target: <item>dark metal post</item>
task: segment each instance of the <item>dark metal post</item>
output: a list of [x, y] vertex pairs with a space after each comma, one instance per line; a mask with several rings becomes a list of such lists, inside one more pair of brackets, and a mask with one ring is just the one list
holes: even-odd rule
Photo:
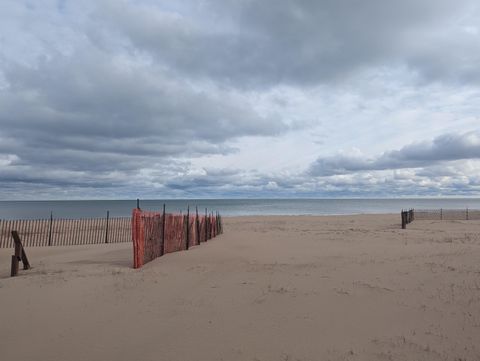
[[440, 212], [440, 220], [443, 220], [443, 210], [441, 207]]
[[209, 228], [208, 237], [210, 239], [212, 239], [212, 222], [211, 211], [208, 215], [209, 224]]
[[200, 244], [200, 229], [198, 213], [198, 206], [196, 206], [196, 225], [196, 235], [197, 243]]
[[53, 218], [53, 212], [51, 212], [50, 219], [49, 232], [49, 236], [48, 245], [51, 246], [52, 244], [52, 234]]
[[160, 254], [161, 256], [164, 255], [165, 251], [165, 223], [166, 219], [165, 204], [163, 204], [162, 224], [162, 238]]
[[186, 250], [190, 249], [189, 248], [189, 204], [187, 207], [186, 224]]
[[[6, 221], [3, 221], [1, 218], [0, 221], [0, 229], [4, 229], [4, 228], [6, 229], [5, 225]], [[0, 232], [0, 248], [3, 248], [4, 246], [4, 240]], [[3, 224], [3, 228], [2, 226]]]
[[108, 243], [108, 233], [109, 227], [108, 229], [109, 223], [109, 212], [107, 209], [106, 225], [105, 243]]
[[220, 213], [218, 213], [218, 217], [219, 229], [219, 233], [222, 234], [223, 234], [223, 230], [222, 219]]
[[468, 206], [466, 209], [466, 220], [469, 220], [469, 215]]
[[208, 221], [207, 212], [207, 208], [205, 208], [205, 242], [208, 241]]
[[140, 201], [137, 197], [137, 201], [136, 199], [137, 203], [137, 204], [136, 208], [139, 209], [140, 209]]

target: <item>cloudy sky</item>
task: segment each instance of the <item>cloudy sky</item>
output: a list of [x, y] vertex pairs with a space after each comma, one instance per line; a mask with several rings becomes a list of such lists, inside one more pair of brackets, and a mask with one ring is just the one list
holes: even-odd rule
[[138, 0], [134, 1], [110, 0], [1, 0], [0, 5], [0, 200], [23, 199], [242, 197], [388, 197], [411, 196], [480, 196], [480, 6], [478, 0], [257, 0]]

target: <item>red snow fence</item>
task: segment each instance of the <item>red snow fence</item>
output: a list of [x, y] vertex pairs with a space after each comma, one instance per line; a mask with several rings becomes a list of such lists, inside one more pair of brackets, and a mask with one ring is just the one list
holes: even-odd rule
[[134, 255], [134, 268], [139, 268], [156, 258], [165, 254], [183, 250], [187, 250], [192, 246], [196, 246], [218, 235], [223, 233], [223, 227], [222, 218], [219, 213], [212, 214], [199, 215], [197, 210], [195, 215], [191, 215], [189, 211], [185, 214], [177, 214], [165, 213], [165, 209], [161, 212], [145, 211], [137, 208], [132, 211], [132, 235]]

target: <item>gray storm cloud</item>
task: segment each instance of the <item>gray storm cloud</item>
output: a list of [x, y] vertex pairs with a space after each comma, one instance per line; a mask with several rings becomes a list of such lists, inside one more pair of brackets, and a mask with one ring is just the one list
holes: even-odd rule
[[89, 56], [58, 57], [53, 60], [43, 62], [35, 69], [22, 66], [13, 66], [4, 73], [9, 86], [0, 91], [1, 151], [13, 153], [19, 157], [18, 163], [51, 164], [71, 169], [100, 170], [109, 165], [122, 169], [134, 167], [147, 158], [202, 154], [222, 154], [234, 150], [224, 143], [229, 139], [249, 135], [276, 135], [286, 130], [286, 126], [280, 121], [261, 116], [252, 111], [248, 103], [227, 94], [221, 95], [197, 91], [184, 82], [157, 73], [155, 69], [122, 69], [111, 63], [107, 54], [89, 49]]
[[[340, 93], [345, 107], [368, 109], [369, 104], [355, 104], [372, 93], [371, 73], [383, 80], [389, 98], [408, 81], [412, 90], [411, 100], [439, 83], [444, 95], [457, 94], [457, 90], [469, 90], [469, 99], [477, 100], [480, 76], [479, 5], [474, 0], [338, 1], [288, 0], [240, 1], [227, 0], [193, 1], [120, 1], [106, 0], [74, 2], [6, 0], [0, 7], [0, 198], [51, 196], [125, 196], [138, 192], [157, 195], [161, 191], [168, 195], [285, 195], [355, 194], [368, 186], [373, 194], [382, 194], [388, 185], [397, 184], [399, 189], [410, 189], [413, 184], [429, 178], [427, 193], [456, 187], [464, 192], [477, 189], [476, 167], [461, 166], [450, 168], [450, 181], [437, 177], [443, 164], [480, 158], [479, 132], [463, 132], [452, 125], [449, 131], [431, 141], [421, 141], [425, 134], [414, 134], [417, 141], [397, 150], [386, 151], [372, 158], [347, 153], [319, 158], [305, 171], [268, 173], [259, 162], [257, 172], [239, 167], [228, 156], [242, 152], [242, 139], [253, 138], [265, 139], [265, 147], [280, 139], [290, 139], [289, 148], [272, 154], [269, 163], [275, 163], [308, 139], [300, 138], [298, 131], [321, 133], [320, 122], [330, 129], [344, 126], [339, 119], [342, 108], [321, 114], [321, 101], [307, 109], [284, 110], [299, 99], [289, 99], [285, 94], [296, 94], [294, 98], [309, 99], [314, 93], [323, 100]], [[459, 108], [447, 110], [459, 119], [478, 116], [476, 107], [458, 102]], [[400, 114], [414, 102], [409, 100], [394, 107], [387, 101], [369, 105]], [[329, 143], [330, 130], [321, 134], [328, 155], [346, 145]], [[415, 174], [392, 175], [392, 171], [416, 168]], [[352, 139], [358, 131], [350, 124], [343, 132]], [[373, 178], [361, 174], [369, 170], [380, 174]], [[213, 170], [220, 158], [221, 169]], [[256, 165], [258, 160], [253, 156], [250, 163]], [[438, 109], [444, 105], [439, 97]], [[366, 124], [359, 121], [358, 130]]]
[[480, 44], [476, 37], [456, 23], [457, 18], [466, 16], [467, 9], [475, 24], [479, 12], [478, 5], [469, 0], [454, 2], [445, 0], [407, 1], [391, 1], [375, 0], [362, 2], [354, 1], [286, 1], [267, 0], [263, 1], [206, 1], [203, 8], [192, 4], [193, 13], [201, 18], [176, 16], [148, 5], [139, 7], [132, 4], [112, 1], [102, 2], [103, 11], [110, 14], [107, 23], [130, 41], [133, 47], [144, 50], [183, 75], [217, 80], [234, 86], [267, 87], [280, 83], [310, 85], [342, 79], [357, 70], [384, 65], [404, 65], [419, 73], [428, 81], [445, 81], [478, 82], [480, 73], [477, 66], [480, 55]]
[[394, 150], [388, 151], [374, 158], [369, 158], [359, 155], [350, 156], [345, 154], [335, 156], [323, 157], [318, 158], [309, 168], [309, 174], [316, 176], [327, 176], [341, 174], [346, 174], [363, 171], [415, 168], [420, 168], [430, 166], [440, 162], [470, 159], [480, 159], [480, 132], [470, 132], [461, 134], [444, 134], [430, 141], [426, 141], [410, 144], [398, 150]]

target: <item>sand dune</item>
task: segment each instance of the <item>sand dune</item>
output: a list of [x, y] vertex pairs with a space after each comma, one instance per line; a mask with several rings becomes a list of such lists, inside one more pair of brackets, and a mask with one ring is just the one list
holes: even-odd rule
[[398, 214], [324, 217], [248, 217], [225, 218], [225, 234], [189, 251], [169, 254], [150, 263], [139, 270], [132, 270], [132, 244], [121, 244], [27, 248], [33, 269], [21, 272], [20, 277], [8, 278], [11, 250], [0, 249], [0, 355], [2, 360], [206, 360], [290, 360], [480, 360], [480, 221], [416, 221], [401, 231]]

